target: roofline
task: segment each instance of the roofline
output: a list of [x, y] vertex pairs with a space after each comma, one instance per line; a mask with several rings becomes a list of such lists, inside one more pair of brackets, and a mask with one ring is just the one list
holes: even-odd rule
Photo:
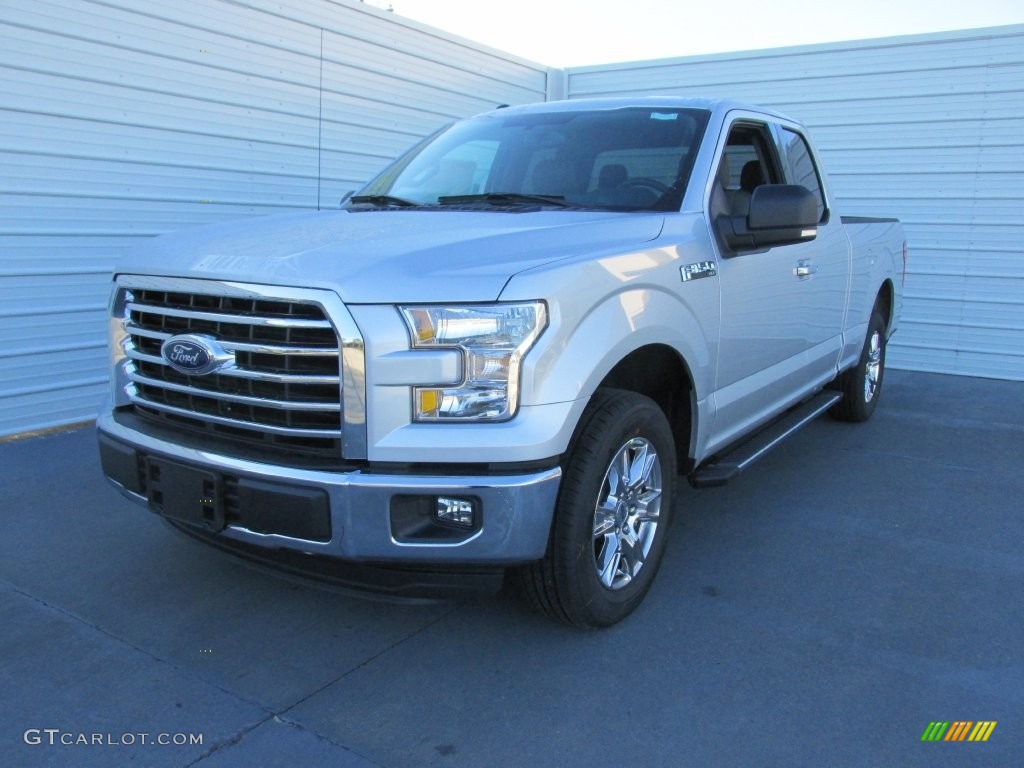
[[508, 106], [482, 113], [497, 115], [503, 113], [520, 114], [585, 111], [596, 111], [635, 108], [701, 109], [716, 114], [722, 114], [737, 110], [757, 113], [791, 122], [797, 122], [787, 115], [772, 109], [733, 99], [650, 95], [639, 94], [634, 96], [610, 97], [594, 97], [537, 102]]

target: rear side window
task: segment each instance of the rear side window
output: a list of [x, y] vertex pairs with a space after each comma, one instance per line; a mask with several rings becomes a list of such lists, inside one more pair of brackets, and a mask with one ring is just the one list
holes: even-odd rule
[[802, 185], [812, 192], [817, 201], [819, 221], [825, 221], [827, 212], [822, 187], [819, 175], [808, 145], [803, 136], [786, 128], [781, 128], [780, 134], [782, 142], [782, 148], [785, 156], [787, 180], [791, 183]]

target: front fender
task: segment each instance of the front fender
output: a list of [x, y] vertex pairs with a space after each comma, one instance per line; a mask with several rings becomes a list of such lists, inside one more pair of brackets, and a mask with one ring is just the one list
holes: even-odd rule
[[712, 384], [712, 354], [706, 331], [694, 310], [669, 291], [648, 286], [626, 288], [606, 297], [580, 316], [573, 317], [564, 303], [549, 300], [550, 323], [546, 343], [535, 349], [523, 371], [523, 403], [543, 404], [589, 398], [612, 369], [632, 352], [650, 345], [663, 345], [675, 350], [691, 374], [697, 399], [703, 401]]
[[662, 345], [675, 351], [691, 375], [695, 396], [696, 446], [711, 427], [709, 405], [713, 388], [720, 331], [720, 285], [713, 271], [706, 279], [682, 280], [681, 267], [715, 261], [706, 224], [698, 215], [668, 216], [660, 239], [630, 251], [612, 250], [566, 260], [516, 274], [502, 292], [501, 299], [513, 301], [543, 298], [548, 304], [549, 324], [521, 366], [521, 404], [536, 405], [571, 402], [573, 415], [578, 417], [586, 402], [613, 368], [631, 353], [649, 345]]

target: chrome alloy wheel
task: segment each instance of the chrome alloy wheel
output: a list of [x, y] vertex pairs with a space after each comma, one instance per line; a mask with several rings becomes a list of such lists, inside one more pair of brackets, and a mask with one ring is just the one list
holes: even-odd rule
[[873, 400], [879, 388], [882, 371], [882, 341], [880, 332], [875, 331], [870, 339], [867, 359], [865, 365], [864, 394], [864, 402], [869, 403]]
[[653, 444], [645, 438], [636, 437], [623, 444], [608, 466], [602, 484], [594, 515], [593, 534], [593, 547], [595, 568], [600, 581], [606, 588], [617, 590], [627, 586], [642, 568], [653, 543], [659, 522], [662, 493], [662, 472], [661, 463]]

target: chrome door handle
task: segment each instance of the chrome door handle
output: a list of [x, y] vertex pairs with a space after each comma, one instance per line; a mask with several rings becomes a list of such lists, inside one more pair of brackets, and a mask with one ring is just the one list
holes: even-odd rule
[[806, 278], [816, 274], [818, 270], [808, 261], [800, 261], [797, 266], [793, 271], [794, 275], [800, 278]]

